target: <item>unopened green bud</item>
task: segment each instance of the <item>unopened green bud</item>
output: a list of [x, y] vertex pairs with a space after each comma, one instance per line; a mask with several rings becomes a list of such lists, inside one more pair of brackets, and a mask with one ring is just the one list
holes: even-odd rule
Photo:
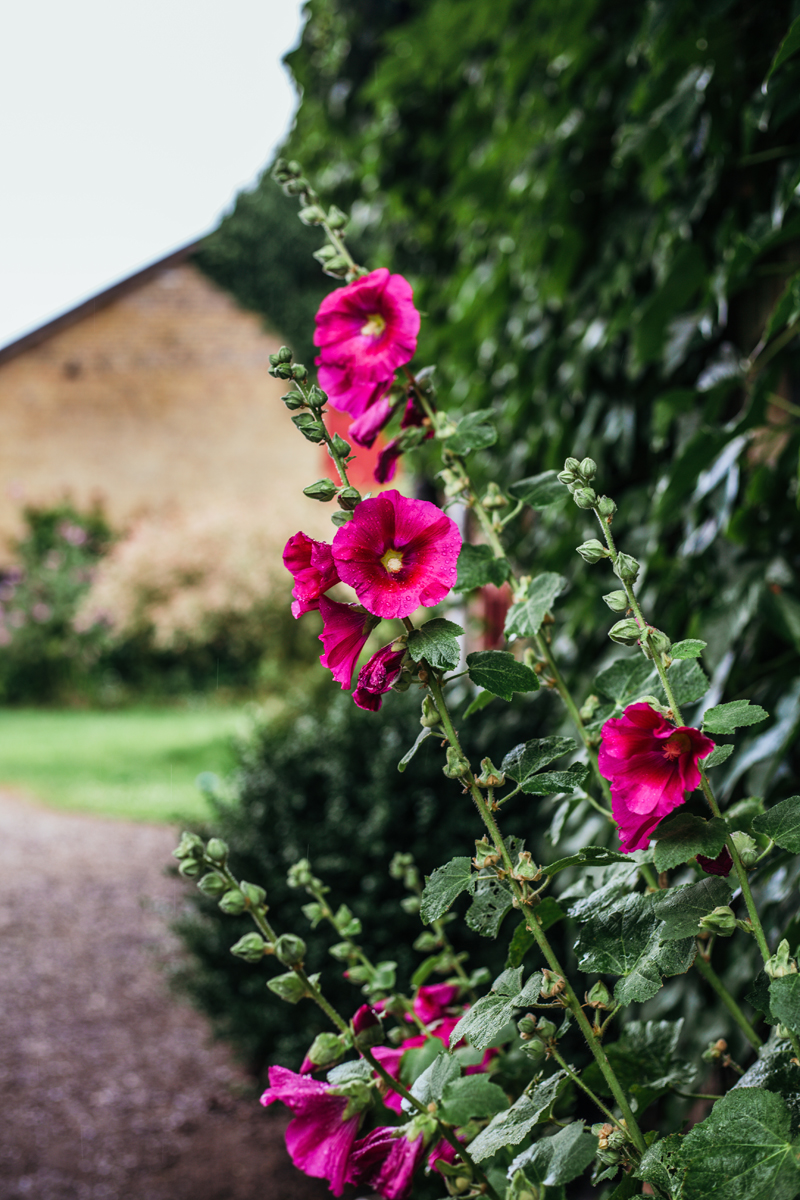
[[558, 473], [557, 478], [562, 484], [569, 486], [575, 483], [575, 477], [573, 473], [567, 470]]
[[310, 407], [316, 410], [323, 408], [328, 398], [326, 393], [315, 384], [309, 387], [307, 393], [307, 402]]
[[286, 407], [291, 411], [295, 411], [303, 408], [307, 405], [305, 399], [301, 393], [296, 391], [290, 391], [281, 397]]
[[180, 874], [187, 878], [194, 878], [202, 873], [203, 867], [201, 863], [194, 859], [188, 858], [181, 860], [178, 869]]
[[348, 218], [346, 214], [336, 206], [332, 205], [329, 209], [327, 216], [326, 221], [330, 229], [336, 231], [344, 229], [348, 223]]
[[324, 440], [324, 432], [317, 418], [311, 413], [307, 411], [303, 411], [296, 414], [291, 418], [292, 422], [308, 441], [318, 444]]
[[539, 1187], [529, 1181], [526, 1176], [523, 1170], [518, 1169], [514, 1174], [506, 1191], [506, 1200], [540, 1200], [541, 1194]]
[[790, 956], [788, 939], [783, 939], [779, 945], [775, 954], [769, 958], [765, 964], [764, 970], [771, 980], [797, 973], [798, 969], [797, 964], [794, 959]]
[[266, 896], [266, 891], [258, 885], [256, 885], [243, 881], [240, 884], [240, 888], [245, 897], [249, 907], [255, 909], [259, 908], [264, 904]]
[[240, 938], [231, 948], [231, 953], [251, 963], [257, 963], [262, 959], [267, 951], [268, 944], [258, 933], [252, 932]]
[[460, 778], [467, 774], [469, 770], [469, 762], [459, 750], [457, 747], [451, 745], [447, 747], [446, 756], [446, 764], [442, 771], [447, 777], [455, 779]]
[[275, 977], [267, 981], [267, 987], [282, 999], [294, 1005], [306, 996], [306, 989], [302, 980], [293, 972], [289, 972]]
[[632, 582], [636, 580], [640, 569], [640, 564], [631, 556], [626, 554], [620, 553], [613, 568], [615, 574], [624, 582]]
[[230, 885], [222, 876], [215, 872], [211, 872], [203, 876], [198, 882], [199, 889], [206, 895], [212, 898], [217, 899], [221, 896], [228, 890]]
[[537, 1024], [537, 1018], [532, 1014], [528, 1013], [517, 1021], [517, 1028], [520, 1034], [524, 1038], [528, 1038], [534, 1034]]
[[309, 886], [314, 882], [314, 878], [308, 858], [302, 858], [290, 867], [287, 876], [288, 886], [292, 888]]
[[276, 378], [288, 381], [292, 379], [292, 367], [288, 364], [279, 364], [269, 368], [269, 374]]
[[601, 559], [610, 556], [608, 551], [601, 543], [598, 539], [590, 539], [576, 548], [577, 551], [586, 562], [592, 564], [597, 562]]
[[591, 721], [600, 704], [600, 700], [597, 695], [591, 694], [587, 699], [579, 711], [579, 715], [582, 721], [586, 722]]
[[288, 179], [284, 185], [284, 189], [287, 194], [292, 196], [297, 195], [301, 195], [308, 190], [309, 185], [308, 180], [302, 177]]
[[501, 509], [508, 506], [508, 501], [496, 483], [490, 482], [488, 486], [481, 502], [484, 509], [489, 510]]
[[316, 1037], [307, 1053], [307, 1058], [317, 1067], [330, 1067], [340, 1060], [348, 1048], [341, 1036], [327, 1032], [323, 1032]]
[[626, 592], [619, 590], [603, 596], [603, 600], [610, 609], [615, 612], [625, 612], [629, 606], [629, 600]]
[[546, 1056], [546, 1047], [534, 1034], [529, 1041], [524, 1041], [521, 1048], [525, 1054], [532, 1062], [533, 1070], [537, 1069], [544, 1060]]
[[671, 642], [667, 635], [662, 631], [648, 626], [646, 632], [646, 645], [651, 651], [654, 656], [666, 653], [670, 648]]
[[339, 456], [344, 458], [348, 456], [351, 450], [351, 447], [337, 432], [332, 439], [334, 449]]
[[332, 245], [326, 244], [313, 253], [312, 257], [322, 264], [337, 256], [337, 251]]
[[549, 969], [546, 969], [542, 972], [543, 976], [543, 980], [540, 993], [544, 998], [552, 998], [557, 996], [565, 990], [566, 983], [563, 977], [559, 974]]
[[286, 346], [282, 346], [277, 353], [276, 358], [279, 363], [292, 363], [293, 354], [292, 350]]
[[758, 846], [754, 839], [749, 835], [741, 831], [736, 831], [731, 836], [741, 859], [743, 865], [747, 868], [753, 867], [760, 856], [760, 851]]
[[718, 1060], [728, 1051], [727, 1041], [721, 1038], [713, 1042], [708, 1043], [706, 1050], [701, 1053], [702, 1060], [708, 1063], [714, 1062]]
[[500, 860], [495, 847], [485, 837], [475, 843], [475, 863], [479, 870], [494, 865]]
[[422, 714], [420, 718], [420, 724], [426, 728], [433, 728], [441, 724], [441, 717], [432, 697], [427, 695], [423, 698], [422, 705]]
[[314, 226], [323, 223], [326, 219], [324, 210], [318, 205], [311, 205], [300, 209], [298, 216], [303, 223], [309, 226]]
[[628, 618], [616, 623], [609, 631], [609, 635], [610, 639], [621, 645], [631, 646], [636, 644], [642, 635], [642, 631], [634, 618]]
[[614, 515], [617, 510], [617, 506], [613, 500], [607, 496], [599, 496], [597, 504], [597, 510], [600, 516], [606, 518]]
[[580, 474], [580, 461], [573, 457], [569, 457], [565, 460], [564, 467], [564, 473], [570, 472], [574, 477]]
[[216, 838], [209, 839], [206, 849], [206, 855], [212, 862], [224, 864], [228, 856], [229, 850], [228, 846], [222, 839]]
[[324, 502], [330, 501], [336, 494], [336, 487], [332, 480], [328, 479], [321, 479], [303, 489], [303, 494], [312, 499]]
[[518, 863], [513, 873], [514, 877], [529, 880], [536, 880], [541, 877], [541, 870], [538, 865], [534, 862], [530, 851], [520, 851], [518, 855]]
[[599, 979], [592, 987], [586, 995], [586, 1001], [589, 1006], [595, 1009], [607, 1009], [611, 1007], [611, 996], [604, 982]]
[[308, 369], [302, 364], [297, 363], [292, 366], [292, 378], [299, 382], [304, 382], [308, 376]]
[[545, 1018], [540, 1018], [535, 1029], [535, 1036], [543, 1042], [549, 1042], [555, 1039], [557, 1028], [553, 1022]]
[[301, 966], [306, 954], [307, 948], [303, 939], [293, 934], [283, 934], [276, 940], [274, 947], [275, 955], [282, 964], [290, 967]]
[[345, 256], [338, 254], [334, 254], [324, 265], [323, 269], [325, 274], [335, 277], [342, 277], [347, 274], [350, 268], [350, 264]]
[[391, 878], [399, 880], [402, 879], [407, 869], [414, 865], [414, 857], [412, 853], [396, 852], [389, 864], [389, 874]]
[[596, 493], [592, 488], [586, 487], [576, 489], [573, 493], [573, 499], [576, 505], [581, 509], [587, 510], [593, 508], [597, 499]]
[[178, 860], [201, 858], [204, 852], [204, 843], [200, 837], [191, 833], [183, 832], [178, 847], [171, 853]]
[[347, 511], [353, 511], [361, 501], [361, 496], [359, 491], [353, 487], [346, 487], [338, 494], [337, 501], [341, 509]]
[[486, 757], [481, 760], [481, 774], [477, 777], [476, 782], [480, 787], [502, 787], [505, 782], [505, 775], [502, 771], [495, 767], [489, 758]]
[[595, 475], [597, 471], [597, 464], [593, 459], [586, 457], [580, 462], [579, 469], [580, 474], [587, 480], [591, 480]]
[[219, 901], [219, 906], [222, 911], [229, 915], [239, 915], [244, 912], [247, 906], [245, 897], [241, 890], [234, 888], [226, 892]]
[[714, 934], [724, 937], [730, 937], [736, 929], [736, 918], [732, 909], [728, 906], [718, 906], [700, 920], [700, 928]]

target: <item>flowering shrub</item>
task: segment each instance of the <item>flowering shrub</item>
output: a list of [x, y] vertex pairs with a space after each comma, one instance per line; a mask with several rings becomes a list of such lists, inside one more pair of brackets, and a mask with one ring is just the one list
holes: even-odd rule
[[[420, 733], [397, 763], [401, 773], [428, 738], [439, 744], [453, 801], [475, 811], [474, 853], [452, 856], [426, 877], [418, 912], [437, 937], [405, 988], [399, 985], [393, 960], [372, 961], [362, 941], [362, 924], [302, 856], [289, 870], [289, 886], [306, 891], [305, 918], [333, 929], [331, 953], [362, 995], [346, 1007], [333, 1005], [321, 973], [306, 970], [307, 944], [266, 901], [264, 888], [234, 875], [227, 844], [186, 833], [175, 853], [182, 871], [227, 914], [248, 915], [255, 925], [231, 949], [248, 963], [273, 957], [284, 970], [267, 980], [269, 991], [288, 1004], [312, 1000], [329, 1024], [308, 1046], [300, 1076], [273, 1066], [265, 1104], [282, 1098], [294, 1112], [286, 1145], [298, 1166], [340, 1192], [348, 1180], [396, 1200], [415, 1194], [420, 1171], [431, 1174], [440, 1195], [544, 1200], [584, 1193], [587, 1181], [609, 1200], [649, 1194], [683, 1200], [732, 1195], [747, 1200], [800, 1195], [800, 1152], [794, 1103], [800, 1080], [800, 974], [792, 951], [799, 935], [796, 912], [782, 907], [786, 879], [796, 880], [800, 797], [747, 798], [721, 809], [736, 779], [737, 731], [767, 721], [769, 714], [745, 695], [719, 704], [699, 663], [707, 644], [698, 637], [674, 639], [654, 618], [638, 559], [617, 543], [617, 502], [601, 490], [597, 463], [587, 456], [507, 486], [474, 484], [470, 456], [497, 441], [496, 413], [489, 409], [454, 417], [439, 408], [431, 374], [406, 366], [401, 399], [419, 406], [423, 428], [441, 446], [443, 498], [470, 511], [481, 541], [461, 545], [452, 521], [429, 502], [363, 498], [348, 480], [351, 446], [326, 428], [327, 402], [376, 408], [384, 399], [361, 385], [397, 386], [379, 372], [364, 375], [365, 340], [383, 338], [392, 324], [372, 293], [353, 305], [355, 334], [336, 336], [336, 376], [329, 396], [285, 348], [272, 358], [272, 373], [292, 384], [285, 400], [302, 435], [326, 446], [340, 477], [337, 489], [310, 485], [305, 494], [337, 505], [330, 555], [297, 535], [286, 549], [298, 605], [318, 603], [324, 624], [322, 663], [347, 690], [371, 629], [391, 620], [385, 646], [358, 673], [355, 702], [416, 687], [421, 695]], [[622, 655], [601, 663], [590, 693], [576, 700], [559, 667], [559, 600], [568, 582], [557, 572], [525, 573], [506, 554], [511, 523], [525, 512], [528, 521], [566, 494], [600, 535], [583, 540], [576, 551], [588, 566], [610, 569], [619, 586], [602, 597], [615, 617], [607, 636]], [[484, 705], [548, 691], [563, 705], [563, 731], [471, 759], [458, 728]], [[275, 177], [302, 202], [302, 219], [323, 229], [329, 244], [318, 255], [328, 273], [347, 282], [324, 311], [342, 314], [369, 274], [347, 252], [341, 212], [324, 208], [297, 164], [278, 160]], [[508, 649], [471, 651], [462, 666], [461, 625], [418, 611], [490, 584], [512, 590], [504, 627]], [[467, 967], [442, 925], [460, 896], [470, 897], [467, 924], [492, 940], [513, 913], [505, 968], [496, 975]], [[777, 303], [746, 369], [750, 380], [798, 332], [794, 283]], [[509, 811], [529, 825], [552, 801], [557, 798], [549, 851], [506, 830]], [[722, 1001], [703, 1052], [683, 1024], [707, 989]], [[739, 981], [718, 972], [726, 938], [735, 939]], [[358, 606], [325, 595], [334, 573], [357, 592]], [[556, 948], [568, 921], [575, 928], [575, 966]], [[721, 788], [713, 771], [732, 758]], [[787, 43], [800, 46], [797, 24]]]

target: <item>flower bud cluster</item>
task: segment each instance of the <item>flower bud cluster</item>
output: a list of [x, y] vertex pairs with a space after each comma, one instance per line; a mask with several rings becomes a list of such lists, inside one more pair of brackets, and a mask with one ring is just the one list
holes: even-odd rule
[[345, 230], [348, 220], [347, 215], [334, 205], [326, 212], [317, 193], [303, 174], [301, 165], [297, 161], [278, 158], [271, 175], [282, 187], [287, 195], [298, 197], [301, 205], [299, 215], [302, 222], [309, 226], [323, 226], [331, 239], [332, 244], [324, 246], [313, 255], [322, 265], [324, 273], [335, 278], [346, 278], [353, 270], [352, 260], [342, 253], [342, 246], [336, 235]]

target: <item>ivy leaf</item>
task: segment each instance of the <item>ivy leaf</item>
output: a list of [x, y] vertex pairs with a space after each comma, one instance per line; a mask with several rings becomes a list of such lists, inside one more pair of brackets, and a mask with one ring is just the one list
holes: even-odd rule
[[491, 583], [499, 588], [511, 576], [511, 566], [506, 558], [496, 558], [490, 546], [464, 543], [459, 554], [457, 564], [458, 576], [453, 590], [462, 594]]
[[527, 594], [524, 600], [520, 600], [512, 605], [506, 617], [505, 632], [507, 636], [533, 637], [538, 634], [545, 616], [552, 606], [554, 599], [567, 587], [567, 581], [563, 576], [549, 572], [536, 577], [528, 587]]
[[455, 455], [464, 456], [474, 450], [486, 448], [494, 444], [497, 439], [497, 430], [490, 420], [495, 416], [492, 409], [483, 409], [468, 414], [460, 420], [454, 434], [446, 440], [446, 449]]
[[699, 920], [712, 912], [714, 908], [724, 905], [730, 900], [731, 890], [727, 881], [723, 878], [709, 876], [692, 884], [672, 889], [656, 898], [655, 911], [663, 923], [661, 938], [662, 942], [674, 941], [695, 935], [699, 930]]
[[765, 813], [755, 817], [752, 823], [753, 830], [767, 835], [780, 847], [793, 853], [800, 853], [800, 796], [792, 796], [776, 804]]
[[483, 1118], [492, 1116], [509, 1108], [509, 1103], [505, 1093], [497, 1084], [491, 1082], [485, 1074], [474, 1074], [456, 1079], [449, 1083], [444, 1090], [439, 1110], [441, 1116], [455, 1126], [463, 1126], [472, 1118]]
[[474, 1161], [481, 1162], [505, 1146], [519, 1144], [536, 1124], [549, 1113], [551, 1108], [567, 1078], [566, 1073], [559, 1071], [527, 1093], [523, 1093], [511, 1107], [495, 1116], [470, 1144], [470, 1154]]
[[687, 639], [673, 645], [669, 651], [669, 656], [674, 660], [681, 660], [699, 657], [707, 646], [706, 642], [696, 639]]
[[398, 764], [398, 771], [402, 773], [411, 761], [422, 744], [433, 731], [429, 728], [424, 728], [417, 737], [412, 747], [405, 754]]
[[653, 690], [657, 676], [651, 663], [637, 654], [637, 658], [619, 659], [598, 675], [593, 685], [595, 690], [615, 701], [619, 707], [623, 709], [643, 695]]
[[748, 726], [758, 723], [767, 718], [769, 714], [760, 706], [751, 704], [749, 700], [744, 699], [716, 706], [706, 711], [704, 715], [702, 728], [704, 732], [715, 734], [732, 734], [738, 727]]
[[580, 1176], [595, 1156], [598, 1146], [597, 1137], [585, 1131], [584, 1121], [580, 1120], [571, 1123], [551, 1137], [541, 1139], [514, 1159], [508, 1171], [508, 1177], [512, 1178], [516, 1170], [523, 1170], [531, 1181], [548, 1187], [566, 1184]]
[[[553, 875], [571, 866], [600, 866], [619, 862], [630, 863], [630, 856], [602, 847], [589, 846], [574, 854], [563, 858], [547, 866], [542, 867], [543, 873], [547, 875]], [[570, 909], [570, 915], [574, 915], [574, 911]]]
[[715, 859], [724, 846], [728, 833], [725, 821], [719, 818], [705, 819], [685, 811], [680, 811], [663, 820], [652, 835], [656, 840], [654, 863], [659, 872], [671, 869], [676, 866], [687, 862], [698, 854]]
[[490, 650], [470, 653], [466, 660], [470, 679], [480, 687], [508, 701], [512, 699], [514, 693], [536, 691], [539, 687], [538, 677], [531, 668], [517, 661], [509, 651]]
[[559, 481], [555, 470], [550, 470], [537, 475], [525, 478], [511, 485], [508, 490], [510, 495], [516, 499], [521, 500], [533, 509], [540, 510], [546, 508], [567, 498], [569, 494], [564, 485]]
[[[412, 1095], [426, 1105], [434, 1101], [440, 1101], [448, 1085], [460, 1077], [461, 1071], [458, 1060], [449, 1052], [443, 1050], [436, 1058], [417, 1078], [410, 1089]], [[403, 1101], [404, 1106], [409, 1102]]]
[[723, 1196], [735, 1196], [737, 1200], [793, 1200], [800, 1188], [800, 1168], [798, 1143], [790, 1141], [790, 1114], [782, 1098], [774, 1093], [755, 1088], [736, 1088], [716, 1102], [709, 1116], [686, 1135], [681, 1148], [680, 1161], [686, 1172], [681, 1195], [687, 1200], [709, 1200]]
[[703, 761], [703, 767], [706, 770], [721, 764], [727, 760], [733, 752], [735, 747], [732, 745], [718, 745]]
[[556, 772], [545, 772], [527, 777], [521, 785], [524, 793], [536, 795], [547, 795], [570, 792], [584, 783], [589, 774], [590, 769], [586, 764], [574, 763], [564, 771]]
[[456, 857], [446, 864], [435, 869], [431, 875], [426, 878], [420, 905], [420, 919], [425, 924], [429, 924], [443, 915], [450, 907], [455, 899], [463, 892], [471, 889], [473, 883], [471, 858], [466, 857]]
[[465, 918], [467, 925], [482, 936], [493, 938], [497, 936], [501, 923], [513, 904], [513, 897], [508, 885], [493, 878], [477, 879], [474, 884], [474, 896], [473, 903], [467, 911]]
[[[668, 673], [668, 679], [675, 697], [676, 703], [680, 706], [693, 703], [701, 698], [707, 691], [710, 685], [708, 678], [694, 659], [674, 662]], [[660, 686], [660, 694], [666, 703], [666, 695]]]
[[483, 709], [497, 697], [492, 693], [488, 691], [481, 691], [475, 697], [468, 706], [464, 713], [464, 719]]
[[408, 635], [408, 650], [413, 660], [417, 662], [424, 659], [433, 667], [444, 669], [454, 669], [460, 661], [460, 649], [456, 638], [464, 632], [461, 626], [442, 618], [433, 618]]
[[551, 762], [576, 749], [576, 742], [571, 738], [554, 736], [550, 737], [533, 739], [516, 746], [506, 754], [502, 761], [501, 770], [516, 782], [520, 783]]
[[779, 1022], [795, 1033], [800, 1032], [800, 975], [796, 973], [772, 980], [769, 987], [769, 995], [771, 1012]]

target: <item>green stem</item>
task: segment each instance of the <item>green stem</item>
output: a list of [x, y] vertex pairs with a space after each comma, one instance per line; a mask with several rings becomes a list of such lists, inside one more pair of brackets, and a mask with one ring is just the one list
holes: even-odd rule
[[658, 879], [652, 867], [648, 864], [639, 864], [638, 868], [640, 873], [645, 880], [649, 887], [655, 890], [659, 889]]
[[584, 1091], [596, 1106], [607, 1118], [611, 1123], [620, 1128], [624, 1128], [618, 1119], [583, 1081], [580, 1077], [569, 1065], [554, 1046], [550, 1046], [548, 1051], [574, 1083]]
[[[800, 407], [784, 399], [775, 393], [771, 393], [767, 398], [769, 403], [794, 416], [800, 416]], [[783, 427], [788, 427], [788, 425]]]
[[694, 964], [696, 968], [717, 994], [753, 1048], [758, 1051], [763, 1043], [735, 1000], [714, 970], [700, 947]]

